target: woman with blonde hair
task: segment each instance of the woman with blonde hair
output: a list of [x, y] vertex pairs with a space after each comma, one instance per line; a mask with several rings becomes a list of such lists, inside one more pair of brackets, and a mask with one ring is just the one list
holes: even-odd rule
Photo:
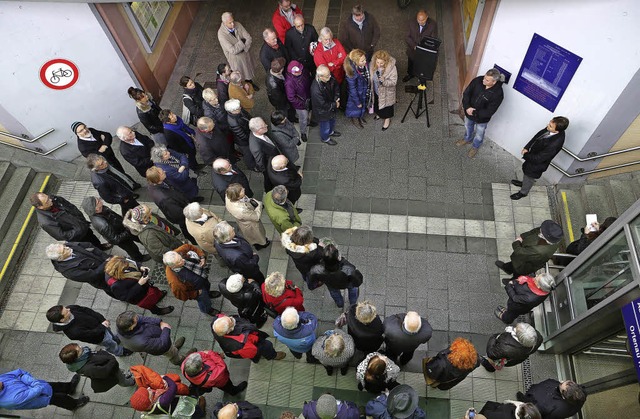
[[354, 49], [348, 54], [348, 58], [343, 62], [347, 83], [348, 97], [345, 110], [345, 116], [349, 117], [353, 125], [360, 129], [364, 128], [363, 123], [367, 123], [364, 117], [365, 113], [371, 102], [370, 75], [365, 52], [359, 49]]
[[246, 196], [244, 187], [237, 183], [233, 183], [228, 186], [225, 195], [225, 206], [227, 210], [236, 220], [243, 237], [258, 250], [268, 247], [272, 243], [266, 236], [266, 232], [263, 224], [260, 219], [263, 207], [262, 202]]
[[292, 281], [285, 279], [284, 275], [278, 272], [274, 272], [269, 275], [261, 286], [262, 293], [265, 304], [269, 309], [279, 315], [288, 307], [293, 307], [298, 311], [306, 311], [303, 305], [304, 299], [301, 289], [293, 285]]
[[396, 87], [398, 77], [395, 58], [391, 57], [387, 51], [383, 50], [377, 50], [373, 55], [370, 66], [371, 72], [371, 84], [370, 89], [373, 93], [373, 99], [374, 111], [376, 115], [373, 119], [384, 119], [383, 124], [382, 131], [387, 130], [394, 115], [394, 108], [396, 100]]
[[427, 357], [423, 359], [423, 373], [427, 384], [433, 388], [437, 388], [441, 390], [446, 390], [450, 389], [462, 381], [480, 364], [478, 355], [474, 346], [469, 340], [459, 337], [452, 342], [449, 348], [443, 349], [434, 357]]

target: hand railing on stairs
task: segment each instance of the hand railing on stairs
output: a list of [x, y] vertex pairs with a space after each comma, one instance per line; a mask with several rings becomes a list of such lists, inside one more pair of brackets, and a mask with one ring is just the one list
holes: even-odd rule
[[[13, 148], [33, 153], [42, 156], [46, 156], [56, 151], [65, 146], [68, 142], [64, 142], [46, 152], [39, 148], [35, 149], [32, 149], [0, 140], [0, 143]], [[0, 131], [0, 135], [15, 139], [24, 142], [29, 143], [33, 143], [44, 137], [49, 134], [56, 130], [52, 128], [31, 139], [26, 138], [2, 131]]]
[[[565, 176], [570, 178], [582, 176], [630, 166], [640, 164], [640, 160], [619, 164], [606, 167], [587, 170], [580, 168], [575, 169], [575, 173], [571, 174], [552, 162], [550, 165], [554, 168], [559, 171]], [[565, 147], [562, 148], [563, 151], [571, 156], [575, 160], [582, 162], [592, 161], [597, 159], [626, 153], [628, 152], [640, 150], [640, 146], [599, 154], [594, 152], [588, 153], [587, 157], [582, 158]]]

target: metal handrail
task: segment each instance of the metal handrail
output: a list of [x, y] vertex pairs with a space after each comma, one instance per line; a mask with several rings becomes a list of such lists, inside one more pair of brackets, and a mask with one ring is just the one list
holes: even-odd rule
[[582, 162], [594, 160], [601, 158], [607, 157], [633, 151], [640, 150], [640, 145], [635, 147], [604, 153], [599, 155], [594, 152], [588, 153], [586, 158], [582, 158], [571, 151], [564, 147], [561, 150], [568, 154], [576, 160]]
[[29, 152], [39, 155], [44, 156], [46, 156], [50, 154], [67, 145], [67, 142], [64, 142], [50, 150], [46, 152], [42, 152], [13, 144], [4, 142], [0, 140], [0, 144], [2, 144], [10, 147]]
[[2, 131], [0, 131], [0, 135], [2, 135], [28, 143], [32, 143], [44, 137], [49, 134], [55, 130], [56, 129], [52, 128], [37, 136], [30, 140], [13, 134]]
[[571, 178], [588, 175], [590, 174], [602, 172], [615, 169], [622, 168], [638, 164], [640, 164], [640, 161], [636, 161], [632, 162], [619, 164], [603, 168], [599, 168], [590, 170], [576, 169], [576, 173], [570, 174], [552, 162], [551, 161], [550, 166], [561, 172], [565, 176]]

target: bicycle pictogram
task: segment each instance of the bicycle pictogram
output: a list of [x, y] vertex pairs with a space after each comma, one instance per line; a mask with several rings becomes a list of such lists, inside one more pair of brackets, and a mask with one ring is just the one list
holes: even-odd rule
[[61, 78], [72, 77], [73, 73], [73, 71], [69, 69], [63, 69], [62, 67], [57, 70], [52, 71], [52, 75], [49, 79], [51, 83], [56, 84], [60, 82]]
[[48, 88], [56, 90], [62, 90], [67, 89], [75, 85], [79, 78], [79, 71], [77, 66], [69, 60], [62, 58], [56, 58], [48, 61], [41, 66], [39, 73], [39, 77], [42, 83]]

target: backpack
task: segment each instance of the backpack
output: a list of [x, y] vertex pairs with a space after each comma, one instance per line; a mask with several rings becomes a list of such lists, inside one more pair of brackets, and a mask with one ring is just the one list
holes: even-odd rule
[[195, 116], [191, 114], [191, 112], [185, 103], [185, 100], [192, 100], [190, 96], [186, 94], [183, 94], [182, 103], [183, 103], [182, 112], [182, 119], [186, 124], [190, 124], [195, 125], [195, 121], [192, 120], [196, 117]]

